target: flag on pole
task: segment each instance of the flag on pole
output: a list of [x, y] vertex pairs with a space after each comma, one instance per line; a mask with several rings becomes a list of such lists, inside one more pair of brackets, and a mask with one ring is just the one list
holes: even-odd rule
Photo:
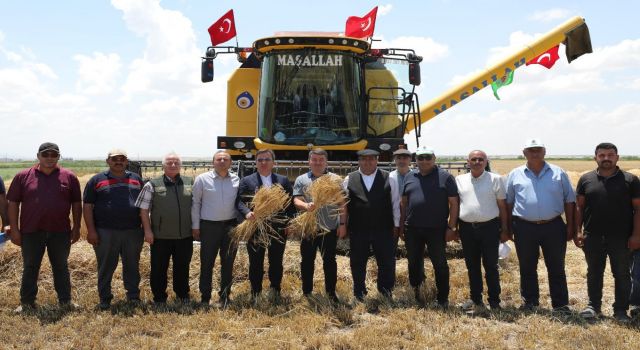
[[363, 38], [368, 38], [372, 37], [374, 32], [378, 5], [368, 13], [363, 17], [351, 16], [346, 20], [345, 36], [350, 37], [362, 39]]
[[539, 64], [547, 68], [547, 69], [551, 69], [555, 63], [559, 58], [558, 52], [559, 48], [559, 44], [550, 49], [540, 55], [535, 57], [526, 63], [527, 66], [533, 64]]
[[491, 84], [494, 96], [499, 100], [501, 100], [500, 99], [497, 92], [499, 88], [511, 84], [513, 80], [514, 75], [514, 71], [513, 70], [508, 73], [508, 74], [504, 76], [492, 83]]
[[576, 59], [584, 54], [593, 52], [589, 31], [585, 22], [583, 24], [571, 30], [565, 34], [565, 41], [564, 41], [567, 59], [569, 63]]
[[215, 22], [207, 29], [211, 37], [212, 47], [223, 43], [231, 39], [236, 36], [235, 22], [234, 17], [233, 10], [229, 10], [228, 12]]

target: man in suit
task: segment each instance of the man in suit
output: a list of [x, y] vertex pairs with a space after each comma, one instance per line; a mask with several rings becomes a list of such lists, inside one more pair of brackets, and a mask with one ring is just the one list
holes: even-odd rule
[[378, 267], [377, 289], [384, 297], [391, 298], [395, 280], [395, 254], [399, 230], [400, 214], [400, 208], [397, 181], [389, 181], [389, 172], [377, 168], [377, 162], [379, 153], [374, 150], [366, 149], [358, 152], [359, 169], [351, 173], [345, 178], [344, 185], [349, 197], [349, 202], [347, 206], [348, 230], [350, 238], [350, 263], [352, 272], [354, 297], [356, 302], [362, 302], [367, 292], [365, 284], [366, 272], [366, 266], [370, 251], [372, 247]]
[[[246, 244], [249, 257], [249, 278], [251, 286], [251, 301], [255, 304], [262, 290], [262, 281], [264, 273], [264, 261], [265, 251], [268, 251], [269, 269], [268, 273], [272, 298], [273, 302], [278, 302], [280, 298], [281, 283], [283, 275], [283, 259], [286, 241], [284, 229], [286, 225], [281, 222], [272, 222], [272, 226], [278, 233], [277, 237], [271, 237], [269, 246], [265, 247], [252, 238]], [[290, 196], [293, 192], [292, 187], [287, 177], [272, 172], [275, 160], [275, 154], [271, 149], [257, 150], [256, 157], [257, 172], [241, 179], [238, 191], [238, 208], [245, 220], [255, 220], [254, 214], [248, 206], [256, 192], [263, 186], [281, 185]], [[279, 216], [288, 219], [294, 215], [295, 209], [293, 205], [289, 205]]]

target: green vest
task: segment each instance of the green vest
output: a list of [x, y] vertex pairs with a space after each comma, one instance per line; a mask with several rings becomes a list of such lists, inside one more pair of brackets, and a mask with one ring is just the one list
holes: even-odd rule
[[151, 224], [155, 239], [180, 239], [191, 237], [191, 214], [193, 178], [180, 176], [177, 179], [176, 183], [165, 182], [163, 175], [150, 181], [154, 188], [151, 211]]

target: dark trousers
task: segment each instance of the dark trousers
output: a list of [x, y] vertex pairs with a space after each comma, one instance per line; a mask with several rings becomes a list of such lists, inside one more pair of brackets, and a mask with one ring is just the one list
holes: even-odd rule
[[269, 246], [267, 248], [251, 240], [246, 244], [249, 258], [249, 278], [251, 286], [251, 293], [255, 295], [262, 291], [262, 281], [264, 274], [264, 257], [267, 250], [268, 250], [268, 263], [269, 261], [268, 274], [271, 288], [279, 292], [281, 288], [281, 283], [283, 275], [283, 259], [286, 243], [286, 237], [283, 232], [283, 228], [277, 228], [279, 238], [271, 237]]
[[611, 269], [614, 278], [615, 288], [615, 300], [613, 306], [614, 311], [626, 311], [629, 307], [629, 300], [631, 289], [631, 283], [629, 267], [630, 259], [630, 254], [627, 246], [628, 238], [624, 237], [606, 236], [595, 234], [589, 234], [585, 236], [583, 252], [584, 251], [587, 264], [587, 282], [589, 301], [589, 305], [598, 310], [601, 309], [603, 282], [603, 277], [606, 265], [606, 258], [609, 257]]
[[395, 254], [397, 245], [397, 241], [390, 229], [374, 232], [352, 232], [350, 235], [350, 263], [352, 274], [354, 295], [357, 297], [362, 297], [367, 294], [365, 283], [366, 275], [366, 267], [371, 248], [372, 248], [376, 261], [378, 269], [377, 282], [377, 288], [380, 293], [386, 295], [391, 295], [393, 289], [395, 284], [395, 274], [396, 270], [395, 259]]
[[640, 306], [640, 250], [636, 250], [632, 252], [632, 256], [630, 269], [631, 277], [631, 284], [632, 282], [630, 297], [630, 304], [634, 306]]
[[98, 270], [98, 291], [101, 302], [109, 303], [113, 298], [112, 290], [111, 286], [113, 274], [117, 266], [120, 256], [122, 261], [122, 277], [128, 300], [134, 300], [139, 299], [140, 292], [139, 287], [140, 280], [139, 263], [143, 242], [144, 235], [142, 229], [118, 230], [97, 228], [99, 243], [94, 249], [96, 255]]
[[323, 266], [325, 281], [325, 291], [329, 294], [335, 293], [337, 278], [336, 245], [337, 245], [337, 233], [335, 229], [312, 239], [303, 239], [300, 244], [301, 256], [301, 267], [302, 289], [304, 294], [312, 293], [313, 287], [313, 280], [315, 265], [316, 251], [320, 250], [320, 254], [323, 260]]
[[68, 303], [71, 299], [71, 288], [70, 275], [68, 267], [68, 259], [71, 245], [70, 238], [70, 232], [59, 233], [49, 232], [35, 232], [31, 233], [22, 234], [22, 242], [21, 249], [23, 260], [23, 271], [20, 292], [20, 300], [22, 304], [31, 304], [35, 303], [38, 290], [37, 282], [40, 269], [45, 250], [47, 251], [53, 274], [54, 288], [57, 294], [59, 303]]
[[201, 267], [200, 274], [199, 287], [203, 301], [210, 300], [212, 292], [212, 281], [213, 269], [217, 255], [219, 254], [221, 267], [220, 286], [219, 297], [226, 298], [230, 295], [233, 277], [233, 266], [237, 251], [237, 244], [233, 243], [229, 233], [236, 223], [236, 220], [222, 221], [212, 221], [200, 220], [200, 239], [201, 243], [200, 258]]
[[550, 294], [553, 308], [568, 306], [568, 293], [565, 269], [565, 258], [567, 245], [566, 236], [566, 226], [563, 220], [559, 217], [551, 222], [544, 224], [536, 224], [527, 222], [517, 218], [513, 219], [513, 227], [515, 235], [515, 243], [517, 255], [519, 260], [521, 297], [526, 304], [539, 306], [539, 289], [537, 267], [541, 247], [548, 275]]
[[501, 291], [498, 267], [498, 260], [499, 256], [498, 252], [500, 240], [500, 222], [497, 218], [488, 222], [479, 224], [475, 224], [460, 222], [460, 235], [470, 286], [470, 298], [474, 303], [478, 304], [482, 302], [483, 285], [482, 276], [481, 265], [484, 267], [488, 293], [488, 301], [490, 305], [498, 305], [500, 302], [500, 295]]
[[167, 285], [167, 275], [170, 259], [172, 259], [173, 267], [173, 289], [178, 299], [189, 299], [189, 268], [193, 251], [193, 238], [190, 237], [182, 239], [155, 239], [151, 247], [151, 272], [150, 283], [153, 296], [154, 302], [166, 302], [168, 296], [166, 291]]
[[405, 235], [405, 244], [407, 251], [407, 255], [409, 278], [411, 286], [415, 288], [419, 287], [425, 280], [424, 263], [424, 254], [426, 245], [428, 256], [430, 257], [434, 270], [437, 293], [437, 299], [438, 303], [443, 304], [448, 302], [449, 292], [450, 288], [449, 281], [449, 269], [446, 257], [446, 243], [445, 238], [446, 228], [422, 228], [409, 226], [406, 230]]

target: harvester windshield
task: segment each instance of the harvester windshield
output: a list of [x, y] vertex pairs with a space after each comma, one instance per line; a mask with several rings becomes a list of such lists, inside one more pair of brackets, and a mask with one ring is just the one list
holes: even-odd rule
[[262, 64], [258, 126], [259, 138], [268, 143], [288, 145], [302, 145], [313, 144], [318, 146], [353, 143], [362, 138], [363, 82], [362, 67], [356, 54], [343, 51], [305, 49], [305, 50], [275, 50], [265, 54]]

